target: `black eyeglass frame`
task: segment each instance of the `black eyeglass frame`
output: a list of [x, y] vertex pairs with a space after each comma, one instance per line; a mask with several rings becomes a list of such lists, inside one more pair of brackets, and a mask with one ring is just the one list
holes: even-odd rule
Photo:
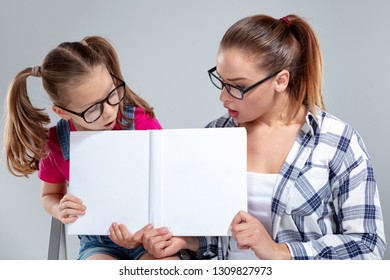
[[[208, 70], [208, 74], [211, 81], [214, 86], [221, 90], [225, 87], [228, 94], [232, 97], [236, 99], [241, 100], [244, 98], [244, 95], [255, 88], [281, 72], [283, 70], [280, 70], [266, 77], [252, 85], [244, 89], [242, 89], [238, 87], [225, 82], [219, 77], [212, 73], [216, 71], [216, 66]], [[230, 88], [234, 88], [240, 92], [240, 97], [238, 97], [234, 95], [230, 92]], [[222, 87], [219, 86], [214, 83], [213, 80], [212, 76], [218, 80], [221, 83]]]
[[[73, 111], [58, 105], [55, 105], [59, 108], [60, 108], [65, 111], [81, 117], [82, 117], [85, 122], [89, 124], [93, 123], [99, 119], [103, 113], [103, 110], [104, 106], [102, 106], [105, 102], [106, 102], [112, 106], [115, 106], [122, 102], [125, 96], [126, 88], [126, 83], [122, 80], [116, 76], [111, 73], [110, 74], [111, 76], [119, 81], [119, 85], [117, 86], [111, 91], [108, 94], [104, 99], [88, 107], [87, 109], [80, 113]], [[96, 105], [101, 105], [101, 113], [100, 114], [95, 120], [91, 121], [87, 121], [85, 117], [86, 112]], [[118, 102], [114, 104], [110, 103], [109, 99], [114, 92], [120, 88], [121, 87], [123, 87], [124, 93], [122, 97]]]

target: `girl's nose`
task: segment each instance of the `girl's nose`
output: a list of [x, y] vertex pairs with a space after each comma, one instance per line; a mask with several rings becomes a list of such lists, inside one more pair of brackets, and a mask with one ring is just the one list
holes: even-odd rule
[[104, 117], [109, 116], [110, 116], [115, 113], [116, 109], [117, 109], [118, 105], [114, 106], [110, 105], [108, 102], [104, 102], [103, 105], [104, 106], [103, 111], [103, 115]]

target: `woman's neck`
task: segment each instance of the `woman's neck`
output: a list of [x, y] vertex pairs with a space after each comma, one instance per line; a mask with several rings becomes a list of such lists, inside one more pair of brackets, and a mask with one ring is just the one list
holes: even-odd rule
[[[285, 108], [277, 111], [277, 112], [265, 115], [257, 119], [250, 122], [238, 125], [249, 129], [259, 126], [266, 126], [271, 128], [295, 126], [297, 125], [301, 126], [305, 123], [306, 119], [307, 112], [307, 108], [305, 105], [301, 105], [297, 113], [293, 112], [292, 108], [289, 109]], [[295, 116], [290, 117], [295, 114]]]

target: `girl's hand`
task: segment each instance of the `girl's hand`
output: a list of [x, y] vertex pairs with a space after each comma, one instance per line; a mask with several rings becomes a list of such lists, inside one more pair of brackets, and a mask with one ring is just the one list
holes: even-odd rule
[[274, 241], [270, 236], [260, 221], [246, 212], [240, 211], [234, 218], [231, 224], [232, 234], [233, 239], [237, 240], [237, 245], [239, 249], [249, 249], [253, 250], [256, 256], [260, 259], [291, 259], [291, 255], [288, 248], [286, 244], [279, 244]]
[[62, 223], [67, 224], [72, 223], [77, 220], [78, 216], [81, 216], [85, 214], [86, 207], [87, 206], [83, 205], [82, 200], [70, 194], [65, 194], [60, 201], [58, 208], [60, 213], [60, 219]]
[[142, 245], [142, 239], [144, 232], [148, 230], [153, 227], [151, 224], [146, 225], [145, 227], [133, 234], [129, 231], [128, 230], [126, 226], [122, 224], [118, 224], [114, 222], [111, 226], [109, 230], [110, 233], [109, 236], [112, 241], [118, 245], [125, 248], [130, 249], [137, 247], [141, 245]]

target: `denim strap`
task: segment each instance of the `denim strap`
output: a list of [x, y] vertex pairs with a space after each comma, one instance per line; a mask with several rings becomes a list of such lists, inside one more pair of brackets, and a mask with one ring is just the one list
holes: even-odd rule
[[[124, 108], [124, 113], [128, 118], [133, 119], [134, 119], [134, 117], [135, 107], [134, 107], [130, 105], [125, 105]], [[128, 128], [128, 130], [133, 130], [135, 129], [134, 122], [133, 120], [131, 127]], [[124, 119], [122, 117], [122, 122], [125, 124], [129, 123]]]
[[62, 119], [57, 123], [56, 130], [58, 139], [61, 149], [63, 156], [66, 161], [69, 161], [70, 143], [70, 130], [69, 125], [67, 120], [63, 119]]

